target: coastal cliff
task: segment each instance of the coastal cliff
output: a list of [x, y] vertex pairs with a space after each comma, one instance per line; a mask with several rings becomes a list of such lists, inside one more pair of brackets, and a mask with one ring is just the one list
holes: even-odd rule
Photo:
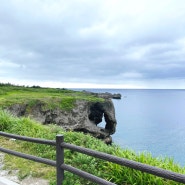
[[[0, 96], [0, 107], [7, 110], [14, 115], [19, 117], [22, 116], [29, 117], [37, 121], [42, 124], [55, 124], [61, 126], [64, 130], [77, 131], [85, 133], [89, 133], [95, 137], [104, 141], [109, 144], [112, 142], [111, 135], [115, 133], [117, 124], [115, 116], [115, 109], [112, 100], [113, 98], [120, 99], [121, 95], [120, 94], [100, 93], [96, 93], [85, 91], [78, 91], [70, 90], [62, 88], [42, 88], [38, 86], [27, 87], [23, 86], [17, 86], [9, 84], [0, 84], [1, 89]], [[99, 124], [103, 121], [105, 122], [105, 126], [100, 128]]]
[[[75, 107], [70, 110], [63, 110], [59, 108], [52, 109], [46, 108], [45, 104], [41, 101], [37, 100], [35, 104], [31, 107], [27, 104], [21, 103], [23, 104], [13, 104], [7, 108], [13, 115], [18, 116], [28, 116], [33, 119], [43, 124], [56, 124], [60, 126], [65, 130], [78, 131], [90, 134], [97, 138], [105, 141], [105, 143], [110, 144], [112, 143], [111, 135], [115, 133], [116, 127], [117, 122], [115, 116], [115, 109], [111, 98], [113, 98], [112, 95], [105, 94], [101, 93], [102, 94], [92, 94], [104, 99], [101, 101], [94, 102], [83, 100], [79, 100], [75, 101]], [[105, 124], [105, 128], [97, 126], [103, 121], [104, 118]]]

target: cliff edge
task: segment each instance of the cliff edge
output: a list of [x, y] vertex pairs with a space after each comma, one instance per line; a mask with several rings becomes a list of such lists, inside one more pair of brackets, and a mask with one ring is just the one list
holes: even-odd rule
[[[45, 109], [44, 103], [38, 100], [37, 103], [28, 110], [28, 104], [15, 104], [8, 107], [9, 111], [16, 116], [28, 116], [33, 119], [43, 124], [55, 124], [60, 125], [63, 129], [67, 130], [84, 132], [85, 133], [89, 133], [95, 137], [103, 140], [108, 144], [112, 144], [112, 139], [110, 135], [114, 134], [116, 130], [116, 126], [117, 122], [115, 116], [115, 109], [112, 101], [110, 97], [104, 97], [101, 93], [101, 97], [104, 98], [104, 101], [92, 102], [84, 100], [77, 100], [73, 109], [66, 111], [67, 110], [62, 110], [58, 108], [52, 110], [50, 109]], [[102, 122], [103, 118], [105, 121], [105, 128], [97, 126]]]

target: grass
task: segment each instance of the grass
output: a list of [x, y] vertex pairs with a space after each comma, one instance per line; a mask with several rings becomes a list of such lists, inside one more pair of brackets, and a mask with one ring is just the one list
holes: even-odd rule
[[88, 94], [84, 92], [75, 91], [71, 90], [64, 89], [48, 88], [41, 88], [37, 86], [29, 87], [20, 86], [16, 86], [9, 84], [0, 84], [0, 107], [5, 108], [15, 104], [23, 104], [27, 105], [27, 111], [29, 111], [35, 105], [39, 103], [43, 105], [43, 109], [54, 109], [59, 108], [68, 111], [75, 107], [75, 102], [79, 100], [91, 101], [95, 102], [100, 101], [104, 101], [104, 99], [96, 97], [96, 96]]
[[[0, 130], [10, 133], [32, 137], [49, 139], [54, 140], [57, 133], [63, 134], [66, 142], [111, 154], [117, 156], [122, 157], [143, 163], [159, 167], [183, 174], [185, 173], [185, 169], [177, 164], [174, 163], [172, 159], [166, 158], [154, 158], [150, 153], [143, 153], [137, 154], [133, 151], [127, 149], [123, 149], [116, 145], [108, 146], [101, 141], [92, 137], [92, 136], [81, 133], [63, 131], [60, 127], [53, 125], [45, 126], [47, 125], [42, 125], [28, 118], [18, 118], [11, 115], [4, 110], [0, 110]], [[126, 167], [122, 167], [118, 165], [111, 163], [85, 155], [67, 150], [65, 150], [65, 163], [81, 169], [120, 185], [126, 184], [129, 185], [159, 185], [174, 185], [181, 184], [167, 180], [134, 170]], [[55, 169], [52, 167], [12, 156], [6, 154], [5, 161], [5, 167], [9, 169], [19, 169], [19, 178], [22, 179], [30, 175], [34, 177], [40, 177], [49, 179], [51, 185], [56, 185], [55, 176]], [[55, 150], [53, 146], [40, 145], [16, 140], [14, 141], [0, 137], [1, 146], [41, 157], [55, 160]], [[94, 185], [94, 183], [90, 182], [65, 171], [65, 178], [64, 185], [72, 184], [77, 185]]]

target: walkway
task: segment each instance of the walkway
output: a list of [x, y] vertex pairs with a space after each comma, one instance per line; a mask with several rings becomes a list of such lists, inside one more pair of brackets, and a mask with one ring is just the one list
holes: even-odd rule
[[3, 168], [4, 164], [3, 166], [4, 155], [6, 154], [0, 152], [0, 185], [49, 185], [49, 181], [44, 179], [38, 178], [28, 177], [20, 182], [18, 179], [17, 175], [18, 171], [14, 170], [10, 172], [12, 173], [10, 175], [8, 170], [4, 170]]
[[20, 185], [18, 184], [3, 177], [0, 177], [0, 185]]

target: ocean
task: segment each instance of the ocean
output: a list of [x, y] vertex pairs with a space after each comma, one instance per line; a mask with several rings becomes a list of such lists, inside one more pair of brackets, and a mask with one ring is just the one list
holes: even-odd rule
[[[175, 162], [180, 164], [181, 166], [185, 166], [185, 90], [168, 90], [126, 89], [88, 89], [89, 91], [96, 92], [102, 92], [119, 93], [123, 96], [121, 100], [112, 99], [115, 107], [115, 109], [117, 122], [116, 133], [112, 135], [113, 142], [123, 148], [127, 148], [133, 150], [137, 153], [143, 152], [145, 151], [151, 153], [155, 157], [168, 157], [173, 158]], [[104, 126], [106, 122], [103, 122], [99, 125]]]

